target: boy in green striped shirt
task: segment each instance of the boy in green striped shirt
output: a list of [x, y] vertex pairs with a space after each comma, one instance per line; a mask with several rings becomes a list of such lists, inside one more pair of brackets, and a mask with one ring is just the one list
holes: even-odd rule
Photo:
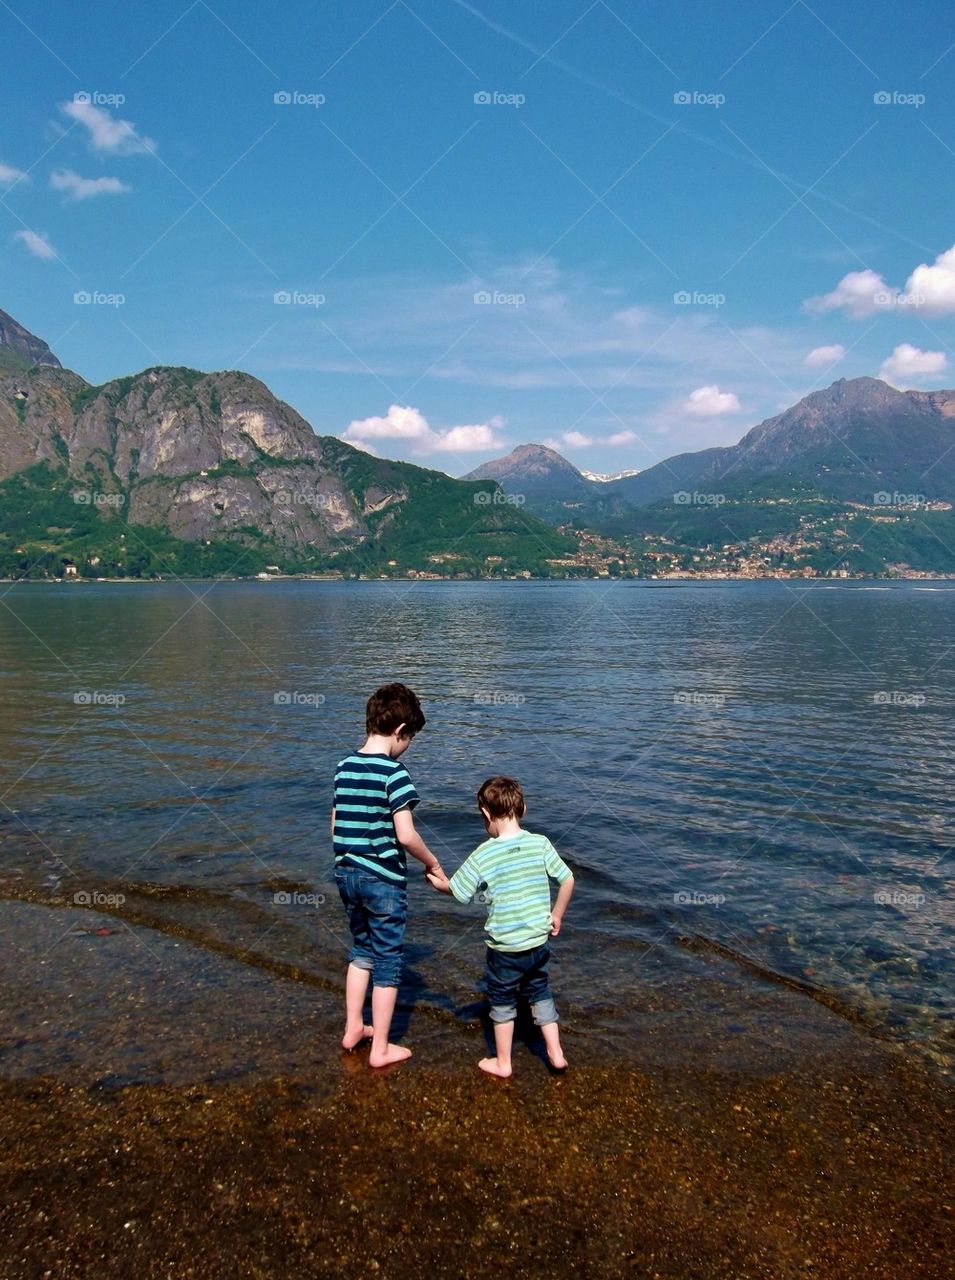
[[[546, 837], [524, 831], [519, 823], [526, 810], [521, 785], [511, 777], [499, 776], [486, 780], [476, 797], [490, 838], [476, 848], [450, 880], [439, 870], [426, 873], [431, 886], [466, 904], [481, 889], [488, 903], [486, 979], [495, 1036], [496, 1056], [480, 1060], [478, 1066], [488, 1074], [506, 1078], [512, 1074], [511, 1054], [518, 995], [528, 999], [534, 1020], [541, 1029], [550, 1065], [559, 1071], [568, 1067], [559, 1040], [558, 1015], [548, 983], [549, 938], [558, 934], [574, 888], [574, 876]], [[559, 884], [556, 900], [551, 908], [549, 878]]]

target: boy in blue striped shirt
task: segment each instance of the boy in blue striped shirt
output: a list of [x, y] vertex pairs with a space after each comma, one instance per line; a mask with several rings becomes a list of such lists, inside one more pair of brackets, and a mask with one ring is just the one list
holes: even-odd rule
[[[558, 934], [574, 888], [574, 875], [545, 836], [525, 831], [520, 824], [526, 808], [520, 783], [511, 778], [497, 775], [484, 783], [476, 797], [490, 838], [476, 848], [449, 881], [442, 871], [425, 873], [432, 886], [465, 904], [483, 889], [488, 905], [486, 928], [486, 981], [495, 1036], [496, 1056], [481, 1059], [478, 1065], [486, 1073], [506, 1078], [512, 1074], [511, 1053], [518, 995], [528, 1000], [535, 1021], [542, 1031], [549, 1063], [557, 1071], [568, 1067], [560, 1042], [556, 1007], [548, 983], [549, 938]], [[559, 889], [552, 909], [549, 880], [557, 881]]]
[[[352, 1050], [362, 1039], [371, 1038], [370, 1066], [383, 1067], [410, 1057], [411, 1050], [388, 1041], [402, 970], [402, 948], [406, 917], [406, 852], [425, 865], [425, 872], [442, 874], [439, 862], [416, 831], [411, 811], [420, 799], [405, 766], [398, 761], [426, 722], [416, 693], [399, 682], [380, 687], [368, 701], [366, 709], [366, 741], [362, 747], [339, 762], [334, 779], [334, 804], [331, 817], [336, 883], [347, 912], [353, 940], [346, 978], [346, 1027], [341, 1046]], [[372, 984], [372, 1027], [364, 1025], [363, 1012], [370, 980]]]

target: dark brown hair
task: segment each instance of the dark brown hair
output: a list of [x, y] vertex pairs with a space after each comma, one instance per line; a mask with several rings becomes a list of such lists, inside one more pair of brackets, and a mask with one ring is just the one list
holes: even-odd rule
[[407, 734], [414, 735], [424, 727], [426, 720], [416, 694], [404, 684], [396, 682], [379, 687], [370, 697], [366, 706], [366, 730], [368, 734], [390, 734], [404, 723]]
[[492, 818], [501, 818], [512, 817], [518, 819], [522, 818], [525, 812], [525, 802], [521, 786], [515, 779], [505, 776], [496, 776], [485, 780], [478, 793], [477, 798], [479, 807], [487, 810]]

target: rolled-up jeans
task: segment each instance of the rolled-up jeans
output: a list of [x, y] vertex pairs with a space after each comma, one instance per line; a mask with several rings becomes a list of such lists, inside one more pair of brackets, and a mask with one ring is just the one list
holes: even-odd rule
[[535, 948], [520, 952], [504, 952], [487, 947], [486, 956], [486, 987], [491, 1006], [490, 1015], [493, 1022], [512, 1022], [516, 1017], [516, 1001], [520, 995], [528, 1000], [535, 1023], [542, 1026], [559, 1020], [555, 1004], [548, 983], [547, 964], [550, 957], [550, 946], [546, 943]]
[[405, 883], [393, 883], [364, 870], [340, 865], [335, 872], [336, 883], [347, 912], [353, 943], [348, 956], [349, 963], [370, 971], [374, 986], [400, 986], [403, 966], [403, 940], [407, 910], [407, 892]]

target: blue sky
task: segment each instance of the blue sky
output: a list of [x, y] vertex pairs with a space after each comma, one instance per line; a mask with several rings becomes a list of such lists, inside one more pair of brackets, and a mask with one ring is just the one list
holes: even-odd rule
[[135, 7], [109, 0], [92, 7], [13, 0], [0, 6], [5, 75], [0, 90], [0, 306], [50, 342], [63, 362], [95, 383], [158, 363], [250, 371], [324, 433], [458, 475], [524, 441], [547, 441], [581, 467], [603, 472], [645, 467], [676, 452], [736, 441], [745, 429], [838, 377], [883, 376], [903, 388], [953, 385], [952, 317], [955, 313], [955, 11], [943, 3], [686, 3], [676, 6], [556, 0], [546, 5], [485, 0], [357, 0], [347, 5], [287, 0], [278, 11], [241, 0], [163, 0]]

